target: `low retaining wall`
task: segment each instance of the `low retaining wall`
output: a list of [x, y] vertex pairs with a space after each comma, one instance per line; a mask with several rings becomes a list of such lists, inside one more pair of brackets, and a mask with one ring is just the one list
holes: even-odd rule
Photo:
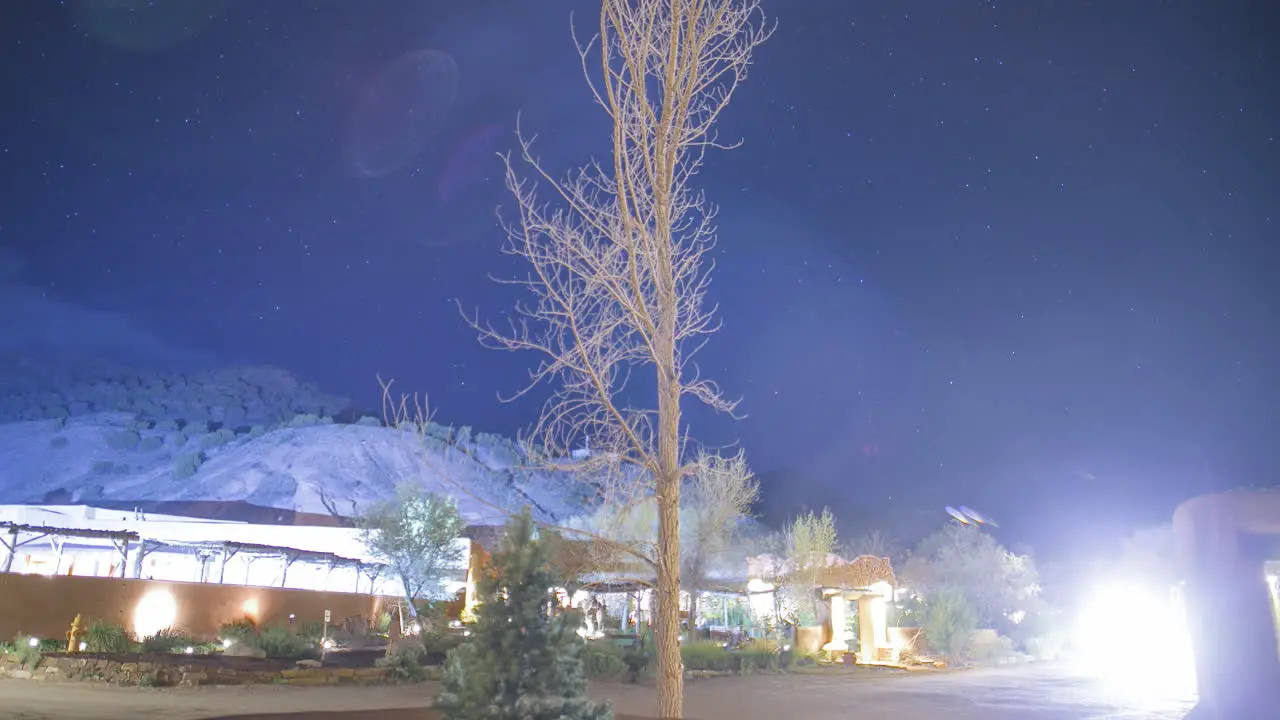
[[249, 616], [261, 625], [322, 622], [328, 609], [335, 624], [355, 614], [372, 620], [389, 603], [388, 599], [373, 595], [206, 583], [191, 583], [95, 577], [26, 575], [0, 572], [0, 640], [11, 640], [17, 632], [37, 637], [64, 637], [73, 618], [78, 614], [86, 620], [99, 619], [130, 629], [134, 628], [134, 617], [140, 602], [153, 593], [162, 593], [172, 600], [176, 613], [172, 625], [197, 638], [214, 638], [220, 625]]
[[[176, 656], [172, 658], [128, 658], [80, 657], [65, 654], [44, 656], [32, 667], [21, 667], [16, 653], [0, 653], [0, 677], [44, 681], [103, 682], [126, 686], [180, 686], [270, 684], [302, 685], [379, 684], [389, 682], [388, 671], [383, 668], [296, 667], [227, 667], [196, 657]], [[442, 668], [427, 668], [431, 679], [437, 679]]]

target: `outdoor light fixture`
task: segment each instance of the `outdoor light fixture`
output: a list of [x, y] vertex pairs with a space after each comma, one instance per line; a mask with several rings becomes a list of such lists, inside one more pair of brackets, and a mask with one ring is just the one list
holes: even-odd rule
[[[1180, 598], [1169, 588], [1149, 587], [1136, 583], [1114, 582], [1100, 585], [1078, 619], [1073, 639], [1080, 669], [1087, 674], [1098, 677], [1124, 695], [1156, 698], [1179, 696], [1195, 690], [1194, 666], [1189, 631]], [[1134, 657], [1134, 649], [1139, 649], [1141, 657]]]
[[39, 647], [40, 642], [39, 638], [31, 637], [28, 641], [28, 645], [33, 648]]
[[133, 614], [133, 625], [134, 633], [140, 638], [154, 636], [157, 632], [172, 627], [176, 624], [178, 609], [176, 600], [171, 592], [162, 588], [150, 590], [135, 606]]
[[190, 655], [194, 653], [194, 648], [190, 646], [187, 646], [184, 650], [184, 654]]

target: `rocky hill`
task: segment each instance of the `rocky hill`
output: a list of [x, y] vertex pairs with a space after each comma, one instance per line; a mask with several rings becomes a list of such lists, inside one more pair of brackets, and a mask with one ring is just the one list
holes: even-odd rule
[[300, 512], [350, 516], [368, 503], [391, 496], [399, 482], [417, 482], [436, 492], [455, 496], [470, 522], [497, 521], [503, 510], [527, 504], [548, 519], [570, 516], [580, 502], [575, 483], [565, 477], [523, 467], [518, 449], [507, 438], [432, 423], [426, 437], [386, 427], [372, 416], [344, 423], [332, 419], [345, 411], [345, 401], [323, 393], [277, 368], [237, 367], [195, 372], [144, 372], [113, 364], [74, 364], [9, 353], [0, 362], [0, 456], [7, 460], [0, 474], [0, 502], [80, 502], [207, 501], [240, 502]]
[[0, 261], [0, 392], [0, 503], [97, 502], [117, 507], [131, 503], [245, 503], [288, 511], [349, 516], [372, 501], [390, 497], [399, 482], [419, 483], [432, 491], [455, 496], [470, 522], [489, 522], [502, 518], [499, 509], [530, 505], [536, 514], [551, 520], [572, 515], [580, 505], [580, 487], [565, 476], [526, 469], [514, 444], [505, 438], [432, 424], [425, 438], [385, 427], [378, 419], [353, 415], [344, 399], [332, 396], [280, 369], [256, 366], [220, 367], [208, 357], [173, 347], [119, 315], [95, 311], [46, 297], [42, 291], [14, 281], [13, 265]]

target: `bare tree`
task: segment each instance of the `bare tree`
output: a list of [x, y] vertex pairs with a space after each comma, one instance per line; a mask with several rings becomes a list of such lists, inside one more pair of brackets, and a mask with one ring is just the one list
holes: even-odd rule
[[699, 592], [705, 588], [714, 568], [731, 553], [741, 535], [743, 521], [750, 517], [753, 506], [759, 497], [759, 484], [748, 467], [744, 453], [740, 451], [737, 455], [727, 458], [714, 455], [699, 455], [699, 461], [684, 490], [685, 509], [682, 513], [682, 584], [691, 596], [689, 615], [690, 627], [696, 627]]
[[[698, 593], [705, 588], [716, 566], [729, 558], [742, 539], [743, 522], [751, 516], [752, 507], [759, 497], [759, 484], [750, 470], [742, 451], [728, 458], [700, 451], [682, 487], [680, 516], [681, 588], [691, 595], [689, 618], [691, 625], [696, 621]], [[650, 557], [654, 554], [659, 518], [656, 498], [648, 497], [632, 503], [600, 506], [594, 513], [568, 521], [567, 527], [603, 542], [592, 556], [596, 572], [610, 566], [616, 571], [627, 567], [625, 555], [633, 557]], [[740, 548], [742, 561], [746, 562], [747, 548]]]
[[[612, 121], [612, 164], [591, 163], [557, 180], [533, 153], [531, 137], [521, 135], [521, 159], [550, 192], [553, 204], [544, 204], [507, 156], [506, 182], [515, 199], [519, 215], [506, 224], [510, 240], [507, 251], [526, 260], [532, 268], [527, 278], [507, 281], [527, 288], [533, 299], [516, 306], [516, 318], [504, 331], [474, 321], [483, 343], [500, 349], [533, 351], [543, 355], [526, 390], [546, 382], [556, 387], [526, 441], [550, 458], [565, 457], [589, 438], [594, 454], [589, 464], [604, 464], [608, 473], [594, 473], [610, 502], [625, 502], [621, 495], [654, 495], [659, 515], [655, 553], [645, 559], [655, 570], [658, 709], [661, 718], [681, 717], [683, 680], [679, 646], [680, 547], [679, 516], [681, 482], [691, 468], [683, 453], [682, 399], [690, 397], [729, 413], [736, 406], [692, 365], [696, 351], [719, 326], [704, 301], [712, 267], [707, 255], [714, 243], [713, 208], [691, 185], [708, 149], [731, 146], [719, 143], [713, 126], [747, 72], [754, 49], [770, 36], [757, 0], [603, 0], [597, 35], [579, 46], [584, 73], [597, 101]], [[627, 391], [632, 371], [652, 365], [655, 403], [636, 407], [637, 392]]]

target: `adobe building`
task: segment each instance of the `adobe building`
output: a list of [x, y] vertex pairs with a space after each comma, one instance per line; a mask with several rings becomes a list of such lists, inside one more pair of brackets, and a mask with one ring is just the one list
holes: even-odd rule
[[1276, 561], [1280, 559], [1280, 491], [1235, 490], [1191, 498], [1176, 509], [1173, 520], [1178, 562], [1185, 582], [1187, 617], [1191, 634], [1200, 702], [1187, 717], [1244, 720], [1280, 717], [1280, 646], [1277, 641], [1276, 598]]

